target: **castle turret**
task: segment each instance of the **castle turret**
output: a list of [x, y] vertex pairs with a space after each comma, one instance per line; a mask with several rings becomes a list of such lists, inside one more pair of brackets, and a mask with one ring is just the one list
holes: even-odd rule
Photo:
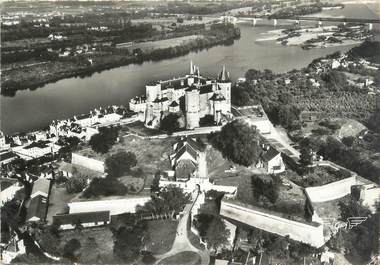
[[226, 100], [224, 96], [220, 93], [214, 93], [212, 97], [210, 99], [213, 103], [213, 109], [214, 113], [213, 114], [214, 118], [214, 122], [217, 124], [221, 124], [222, 114], [225, 113], [226, 105]]
[[190, 87], [187, 91], [186, 89], [185, 98], [186, 119], [186, 128], [189, 129], [193, 129], [197, 127], [199, 127], [199, 118], [200, 120], [199, 114], [200, 104], [199, 91], [194, 87]]
[[220, 74], [219, 75], [217, 82], [219, 89], [225, 98], [226, 100], [226, 104], [227, 108], [228, 109], [224, 110], [230, 112], [231, 106], [231, 91], [232, 83], [229, 77], [229, 73], [226, 70], [225, 66], [223, 66], [223, 68]]

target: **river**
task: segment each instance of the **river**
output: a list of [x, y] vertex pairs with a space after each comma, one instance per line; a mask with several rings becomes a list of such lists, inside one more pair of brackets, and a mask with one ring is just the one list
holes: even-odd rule
[[[320, 49], [303, 50], [298, 47], [287, 47], [278, 45], [273, 42], [255, 42], [261, 33], [273, 29], [268, 20], [265, 25], [255, 26], [240, 24], [241, 38], [229, 46], [219, 46], [186, 55], [181, 57], [154, 62], [147, 62], [140, 65], [129, 65], [93, 74], [91, 77], [79, 78], [70, 78], [48, 84], [33, 91], [29, 90], [18, 91], [14, 97], [1, 96], [1, 130], [8, 134], [27, 131], [45, 127], [53, 120], [71, 117], [77, 114], [86, 113], [92, 108], [116, 104], [127, 105], [130, 98], [146, 93], [144, 84], [151, 80], [162, 80], [188, 73], [190, 59], [199, 66], [202, 74], [215, 77], [225, 64], [233, 81], [242, 76], [249, 68], [264, 69], [269, 69], [275, 72], [283, 72], [307, 66], [314, 59], [338, 51], [345, 52], [354, 46], [343, 46]], [[347, 5], [344, 9], [323, 11], [323, 14], [336, 16], [343, 15], [349, 17], [353, 14], [366, 18], [374, 16], [373, 9], [363, 5]], [[282, 28], [280, 23], [276, 28]]]

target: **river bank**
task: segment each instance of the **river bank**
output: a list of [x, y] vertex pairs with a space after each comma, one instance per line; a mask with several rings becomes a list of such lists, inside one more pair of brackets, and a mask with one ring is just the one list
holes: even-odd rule
[[175, 46], [171, 46], [163, 48], [157, 48], [144, 50], [139, 48], [135, 49], [131, 52], [126, 50], [121, 49], [116, 52], [104, 52], [90, 55], [92, 56], [78, 56], [75, 60], [64, 59], [49, 61], [43, 64], [34, 64], [28, 67], [7, 70], [2, 72], [2, 87], [1, 94], [5, 96], [14, 96], [18, 90], [22, 90], [29, 89], [33, 90], [48, 83], [52, 83], [65, 78], [76, 77], [84, 78], [90, 76], [95, 73], [131, 64], [141, 64], [148, 61], [157, 61], [182, 56], [194, 51], [198, 51], [220, 45], [228, 45], [233, 44], [234, 40], [240, 38], [240, 30], [231, 24], [213, 24], [209, 30], [204, 30], [198, 38], [193, 38], [180, 44], [174, 42]]

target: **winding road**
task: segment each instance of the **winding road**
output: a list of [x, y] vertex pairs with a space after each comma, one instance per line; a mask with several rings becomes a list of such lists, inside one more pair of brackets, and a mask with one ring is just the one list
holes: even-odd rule
[[201, 265], [208, 265], [210, 261], [210, 256], [208, 251], [199, 249], [192, 245], [188, 237], [188, 227], [191, 210], [195, 202], [199, 198], [196, 196], [193, 202], [186, 205], [183, 211], [183, 215], [180, 220], [177, 227], [177, 234], [174, 241], [171, 249], [167, 252], [161, 255], [156, 256], [157, 260], [155, 264], [159, 264], [162, 260], [169, 257], [185, 251], [190, 251], [198, 254], [201, 258]]

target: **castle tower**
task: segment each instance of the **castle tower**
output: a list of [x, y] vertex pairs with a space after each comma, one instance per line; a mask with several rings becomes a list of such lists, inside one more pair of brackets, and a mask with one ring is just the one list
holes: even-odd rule
[[192, 59], [190, 62], [190, 75], [194, 75], [194, 67]]
[[229, 77], [229, 73], [226, 70], [225, 66], [223, 66], [223, 68], [220, 74], [219, 75], [217, 82], [218, 86], [219, 87], [221, 92], [225, 98], [226, 100], [226, 108], [222, 111], [225, 112], [230, 112], [231, 108], [231, 91], [232, 83]]
[[158, 82], [154, 83], [151, 83], [147, 85], [146, 86], [146, 101], [149, 103], [153, 102], [156, 98], [161, 98], [161, 84]]
[[190, 87], [194, 82], [194, 79], [197, 68], [193, 63], [191, 59], [190, 64], [190, 75], [188, 77], [187, 82]]
[[158, 97], [152, 102], [153, 108], [153, 116], [158, 117], [162, 116], [161, 115], [161, 102], [159, 98]]
[[199, 115], [200, 103], [199, 92], [195, 87], [191, 87], [186, 91], [185, 95], [185, 99], [186, 119], [186, 128], [189, 129], [193, 129], [197, 127], [199, 127], [199, 122], [200, 118]]
[[226, 100], [222, 93], [215, 93], [214, 94], [210, 99], [212, 101], [213, 105], [213, 111], [214, 121], [216, 124], [220, 124], [222, 119], [222, 114], [225, 113], [226, 105]]

